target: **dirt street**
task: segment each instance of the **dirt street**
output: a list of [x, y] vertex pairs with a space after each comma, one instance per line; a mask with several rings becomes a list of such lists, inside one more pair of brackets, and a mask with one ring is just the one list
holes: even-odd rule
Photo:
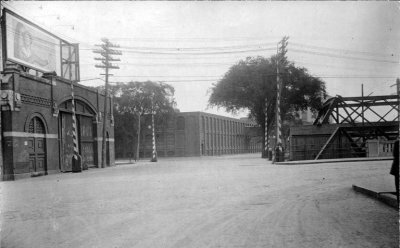
[[103, 169], [94, 169], [77, 174], [69, 173], [33, 178], [10, 182], [0, 182], [1, 192], [1, 247], [6, 248], [103, 247], [107, 248], [126, 247], [151, 248], [254, 247], [302, 247], [306, 248], [335, 247], [398, 247], [399, 238], [398, 215], [396, 210], [352, 190], [352, 184], [389, 177], [390, 161], [302, 165], [273, 165], [255, 154], [251, 155], [195, 158], [161, 159], [157, 163], [141, 162], [134, 165], [124, 165]]

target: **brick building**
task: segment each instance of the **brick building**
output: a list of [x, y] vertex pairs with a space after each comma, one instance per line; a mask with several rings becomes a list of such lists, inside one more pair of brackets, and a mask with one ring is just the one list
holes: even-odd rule
[[[164, 128], [156, 128], [156, 141], [157, 155], [160, 157], [185, 156], [209, 156], [229, 154], [254, 153], [261, 152], [262, 138], [262, 130], [254, 123], [246, 119], [238, 119], [226, 117], [200, 112], [183, 112], [175, 114], [175, 117], [170, 119]], [[143, 130], [144, 139], [141, 144], [140, 157], [150, 157], [152, 153], [152, 134], [150, 129]]]
[[[0, 72], [1, 86], [0, 98], [1, 112], [1, 169], [0, 173], [3, 180], [12, 180], [25, 177], [71, 171], [73, 151], [72, 90], [75, 96], [76, 133], [78, 152], [82, 157], [83, 164], [89, 167], [99, 167], [101, 163], [101, 155], [103, 122], [106, 121], [107, 143], [107, 153], [106, 158], [108, 166], [114, 164], [114, 132], [112, 110], [112, 98], [108, 102], [108, 116], [104, 118], [104, 94], [79, 84], [79, 50], [77, 44], [70, 44], [9, 10], [3, 9], [1, 28], [2, 38], [0, 43], [2, 52]], [[29, 37], [35, 46], [27, 56], [23, 57], [21, 53], [20, 40], [24, 37]], [[36, 58], [32, 57], [36, 52]], [[24, 35], [29, 32], [29, 36]]]
[[[2, 72], [1, 95], [1, 125], [3, 156], [3, 165], [2, 172], [4, 180], [10, 180], [37, 174], [47, 174], [71, 171], [72, 156], [73, 152], [72, 125], [71, 83], [58, 77], [43, 78], [34, 76], [17, 69], [7, 68]], [[104, 119], [100, 110], [104, 110], [104, 96], [96, 91], [74, 83], [75, 106], [77, 121], [78, 145], [79, 153], [88, 167], [98, 167], [101, 163], [102, 123]], [[114, 165], [114, 134], [112, 114], [106, 118], [107, 124], [107, 165]], [[108, 109], [111, 114], [112, 101], [110, 99]]]

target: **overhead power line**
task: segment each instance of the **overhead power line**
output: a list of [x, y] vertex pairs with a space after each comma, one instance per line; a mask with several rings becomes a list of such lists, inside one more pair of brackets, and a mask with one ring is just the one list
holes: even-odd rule
[[398, 76], [382, 75], [370, 75], [372, 76], [366, 75], [323, 75], [311, 74], [312, 76], [320, 78], [350, 78], [348, 79], [355, 78], [360, 78], [369, 79], [367, 78], [376, 79], [385, 79], [385, 78], [389, 79], [398, 78]]
[[327, 47], [318, 46], [303, 44], [301, 43], [291, 42], [291, 46], [300, 47], [311, 49], [316, 49], [325, 51], [328, 50], [332, 52], [334, 52], [345, 53], [345, 54], [349, 53], [361, 55], [372, 56], [389, 57], [396, 58], [394, 57], [399, 57], [399, 54], [395, 55], [396, 54], [387, 54], [375, 53], [364, 51], [360, 51], [343, 49]]
[[[400, 76], [392, 75], [358, 75], [332, 74], [333, 75], [325, 74], [309, 74], [312, 76], [322, 78], [396, 78]], [[115, 78], [120, 78], [141, 77], [147, 77], [149, 78], [154, 77], [175, 78], [179, 79], [186, 78], [209, 78], [216, 77], [216, 79], [220, 79], [223, 77], [221, 76], [182, 76], [178, 75], [174, 76], [166, 75], [159, 75], [155, 76], [151, 75], [147, 76], [133, 75], [125, 75], [121, 76], [112, 76]], [[276, 72], [275, 74], [267, 74], [266, 76], [276, 76]], [[280, 73], [280, 75], [284, 75], [284, 73]]]
[[386, 63], [399, 64], [399, 61], [390, 60], [382, 59], [363, 58], [359, 57], [349, 56], [338, 55], [329, 53], [322, 52], [310, 51], [292, 48], [292, 49], [289, 50], [292, 52], [297, 52], [301, 53], [317, 55], [335, 58], [339, 58], [355, 60], [371, 61], [378, 62]]
[[190, 78], [188, 79], [199, 78], [218, 79], [222, 77], [223, 76], [211, 76], [193, 75], [186, 76], [178, 75], [173, 76], [169, 75], [121, 75], [119, 76], [112, 76], [115, 78], [126, 78], [137, 77], [146, 78], [150, 77], [163, 78], [175, 79]]
[[[203, 47], [165, 47], [127, 46], [121, 46], [121, 48], [131, 50], [135, 53], [156, 54], [166, 54], [173, 53], [180, 54], [186, 51], [196, 51], [200, 52], [204, 50], [213, 50], [209, 53], [215, 53], [217, 54], [223, 50], [236, 49], [240, 48], [254, 51], [272, 50], [275, 48], [269, 46], [275, 43], [264, 43], [262, 44], [227, 46]], [[363, 56], [370, 56], [389, 57], [394, 58], [399, 57], [399, 55], [391, 54], [381, 54], [362, 51], [349, 50], [317, 46], [308, 45], [299, 43], [292, 43], [290, 44], [296, 47], [302, 47], [304, 48], [321, 50], [323, 51], [315, 51], [303, 50], [294, 48], [293, 51], [321, 55], [344, 58], [350, 59], [363, 60], [369, 60], [373, 61], [382, 62], [396, 63], [397, 61], [393, 60], [358, 57], [346, 56], [348, 54], [355, 54]], [[233, 50], [228, 53], [234, 53], [238, 52], [241, 53], [246, 51], [237, 51]], [[330, 54], [333, 52], [339, 53], [342, 55]], [[91, 48], [83, 48], [80, 50], [86, 50]], [[331, 52], [328, 54], [325, 52], [327, 51]]]
[[[158, 67], [177, 66], [181, 66], [185, 67], [190, 66], [226, 66], [235, 65], [235, 63], [234, 62], [230, 63], [187, 63], [184, 62], [180, 63], [119, 63], [119, 65], [130, 65], [140, 67]], [[90, 66], [95, 64], [93, 63], [82, 63], [79, 65], [84, 66]]]
[[[179, 42], [183, 41], [186, 42], [201, 42], [201, 43], [213, 41], [218, 42], [226, 42], [224, 41], [233, 42], [231, 41], [239, 42], [246, 41], [244, 42], [250, 41], [254, 42], [255, 41], [263, 41], [261, 42], [276, 44], [276, 39], [277, 41], [280, 37], [278, 36], [274, 37], [268, 36], [268, 38], [264, 37], [256, 37], [252, 36], [242, 37], [237, 37], [233, 36], [229, 37], [182, 37], [180, 36], [175, 38], [169, 37], [164, 37], [115, 37], [111, 38], [114, 40], [123, 41], [143, 41], [147, 42], [148, 41], [160, 43], [161, 42], [172, 42], [170, 41]], [[277, 38], [275, 39], [270, 39], [272, 38]]]
[[[261, 56], [261, 52], [250, 52], [248, 53], [239, 53], [225, 54], [221, 54], [201, 55], [203, 56], [195, 55], [192, 56], [188, 55], [181, 56], [178, 54], [171, 55], [143, 54], [128, 54], [124, 53], [123, 57], [126, 61], [128, 60], [132, 62], [136, 62], [141, 63], [139, 62], [143, 60], [146, 64], [150, 61], [159, 62], [167, 62], [169, 61], [177, 63], [182, 62], [190, 62], [194, 61], [203, 62], [201, 61], [207, 62], [209, 61], [221, 63], [230, 63], [233, 61], [239, 61], [244, 59], [249, 56], [253, 57], [257, 56]], [[82, 62], [88, 61], [93, 59], [90, 53], [82, 52], [80, 54], [80, 58]]]
[[124, 49], [120, 50], [123, 51], [127, 53], [148, 54], [168, 55], [206, 55], [225, 54], [232, 54], [245, 53], [259, 51], [274, 50], [277, 48], [272, 47], [270, 48], [261, 48], [255, 49], [241, 50], [223, 51], [203, 52], [167, 52], [151, 51], [131, 50]]
[[[335, 64], [337, 65], [322, 63], [314, 63], [296, 60], [294, 61], [293, 61], [296, 66], [300, 66], [301, 67], [305, 65], [311, 65], [319, 67], [330, 68], [335, 68], [343, 70], [349, 71], [349, 70], [358, 72], [359, 71], [368, 71], [370, 72], [372, 70], [383, 70], [381, 69], [373, 69], [369, 67], [363, 66], [357, 66], [357, 64], [354, 64], [354, 66], [350, 66], [346, 63], [347, 64]], [[373, 64], [372, 66], [376, 67], [378, 65], [382, 67], [387, 65], [380, 63], [382, 64]]]
[[121, 46], [122, 49], [146, 50], [154, 50], [177, 51], [181, 52], [184, 51], [194, 51], [213, 50], [221, 50], [242, 49], [262, 49], [263, 47], [270, 46], [274, 45], [274, 43], [264, 43], [262, 44], [245, 45], [225, 46], [209, 46], [189, 47], [163, 47], [135, 46]]
[[165, 82], [214, 82], [220, 80], [218, 79], [188, 79], [186, 80], [158, 80], [156, 81]]
[[[142, 79], [138, 79], [134, 77], [129, 77], [132, 78], [128, 81], [148, 81], [163, 82], [167, 83], [178, 82], [183, 83], [188, 82], [186, 83], [195, 82], [215, 82], [219, 80], [220, 80], [220, 78], [210, 79], [155, 79], [151, 77], [139, 77]], [[84, 82], [89, 81], [96, 80], [96, 78], [92, 79], [84, 80]], [[113, 81], [114, 83], [119, 81], [113, 80]], [[111, 83], [110, 81], [109, 83]]]

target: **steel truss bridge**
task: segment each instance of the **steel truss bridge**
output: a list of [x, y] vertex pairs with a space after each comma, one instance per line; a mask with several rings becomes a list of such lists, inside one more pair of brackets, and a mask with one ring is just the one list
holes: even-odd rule
[[399, 96], [395, 95], [383, 95], [381, 96], [351, 97], [344, 97], [338, 96], [328, 99], [324, 104], [313, 124], [317, 126], [328, 124], [336, 124], [337, 127], [319, 151], [315, 158], [317, 160], [336, 139], [346, 139], [350, 142], [351, 154], [356, 157], [366, 157], [366, 144], [367, 140], [376, 139], [382, 139], [388, 141], [397, 139], [399, 135]]

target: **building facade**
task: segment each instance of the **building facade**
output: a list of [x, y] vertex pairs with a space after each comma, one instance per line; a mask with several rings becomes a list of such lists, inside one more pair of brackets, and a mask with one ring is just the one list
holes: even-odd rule
[[[3, 160], [2, 176], [3, 180], [11, 180], [34, 175], [43, 175], [62, 172], [68, 172], [72, 170], [73, 141], [72, 134], [72, 94], [71, 82], [55, 76], [38, 77], [22, 71], [18, 66], [10, 66], [2, 71], [1, 90], [1, 125]], [[102, 133], [103, 121], [106, 121], [107, 129], [107, 165], [114, 165], [114, 134], [112, 112], [112, 100], [108, 101], [109, 115], [105, 119], [102, 113], [104, 106], [104, 95], [95, 90], [73, 83], [74, 87], [78, 148], [79, 153], [82, 157], [82, 162], [89, 167], [98, 167], [101, 163]]]
[[1, 8], [1, 44], [0, 91], [0, 116], [1, 120], [0, 135], [0, 170], [0, 176], [2, 180], [11, 180], [26, 177], [72, 171], [72, 158], [74, 153], [78, 153], [82, 159], [83, 168], [90, 167], [99, 167], [102, 162], [102, 158], [103, 124], [106, 124], [106, 165], [114, 165], [114, 131], [112, 107], [112, 99], [108, 100], [107, 108], [108, 115], [104, 116], [104, 107], [105, 95], [96, 90], [80, 85], [79, 45], [71, 43], [57, 36], [40, 26], [5, 8]]
[[[261, 152], [262, 138], [261, 128], [246, 119], [238, 119], [226, 117], [200, 112], [182, 112], [176, 114], [173, 119], [172, 117], [164, 128], [156, 128], [156, 148], [158, 157], [205, 156], [211, 156], [229, 154], [236, 154]], [[140, 157], [151, 157], [152, 151], [152, 134], [150, 129], [145, 129], [143, 133], [144, 137], [140, 150]]]

